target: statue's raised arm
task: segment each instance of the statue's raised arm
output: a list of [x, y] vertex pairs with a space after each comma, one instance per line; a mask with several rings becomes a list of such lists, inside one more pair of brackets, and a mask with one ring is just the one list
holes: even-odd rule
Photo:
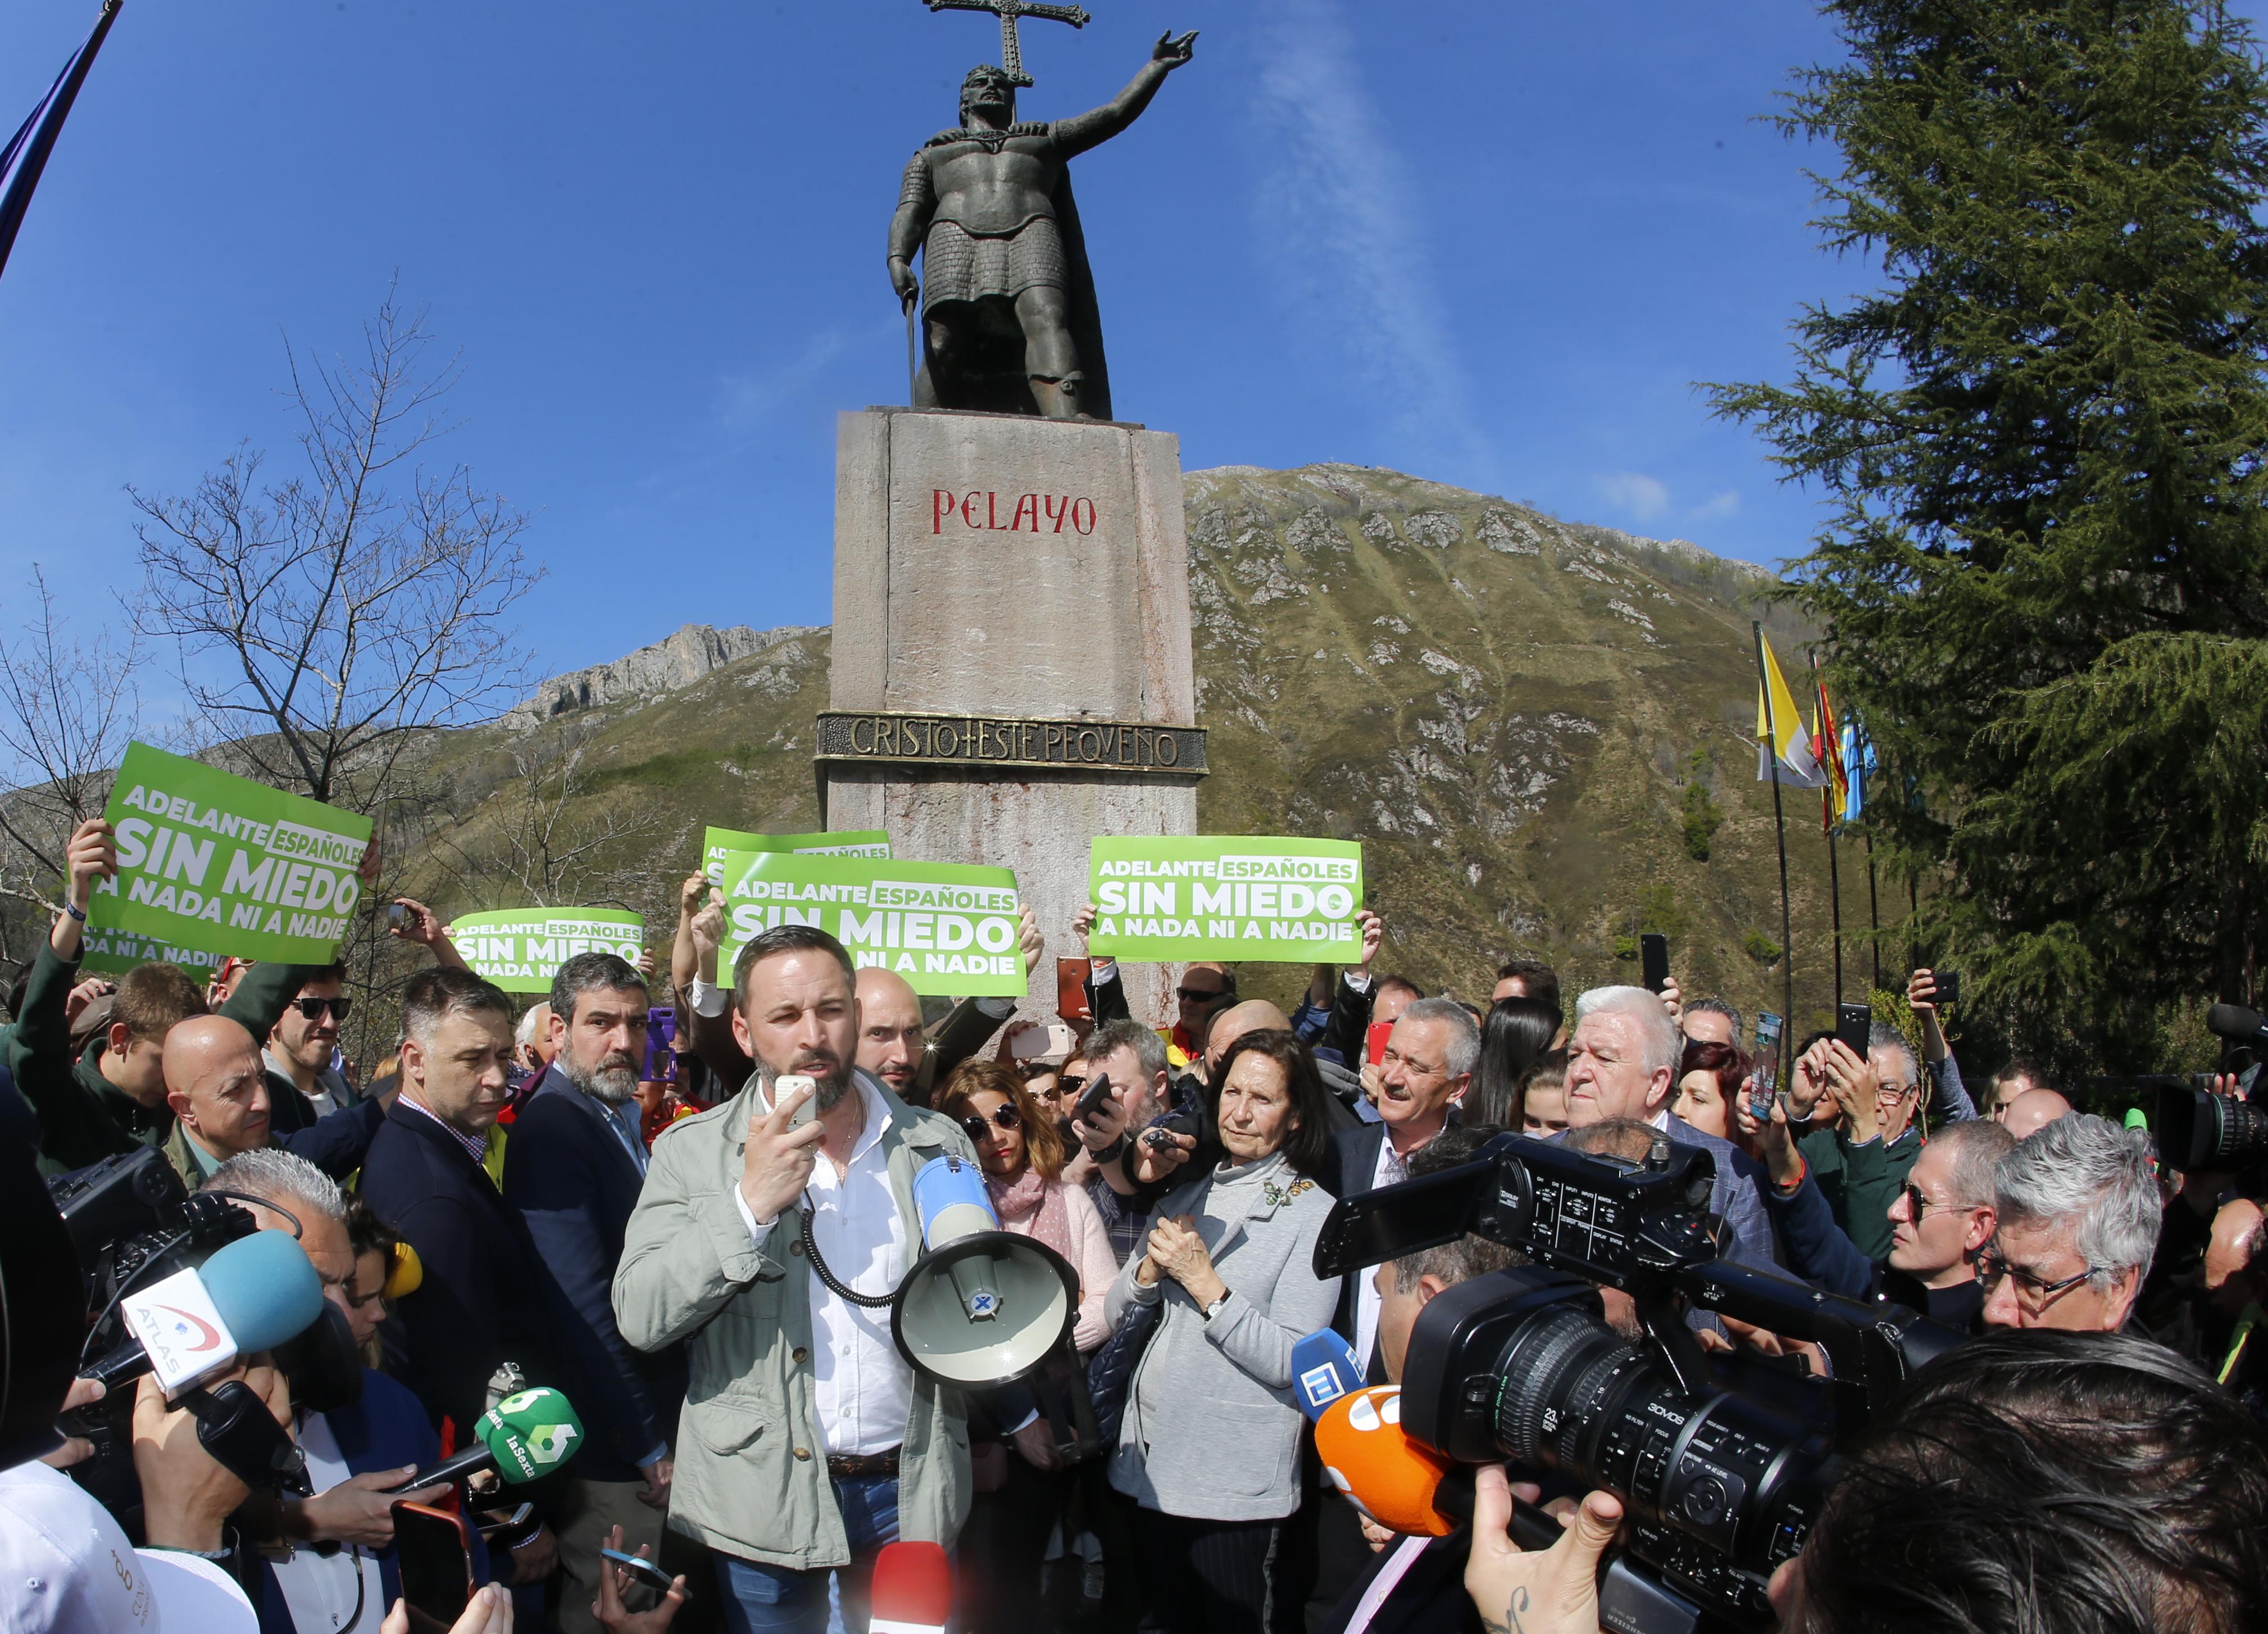
[[1174, 39], [1168, 30], [1155, 45], [1152, 55], [1113, 101], [1083, 114], [1056, 121], [1052, 132], [1065, 159], [1094, 147], [1123, 132], [1143, 113], [1169, 73], [1192, 60], [1196, 30]]

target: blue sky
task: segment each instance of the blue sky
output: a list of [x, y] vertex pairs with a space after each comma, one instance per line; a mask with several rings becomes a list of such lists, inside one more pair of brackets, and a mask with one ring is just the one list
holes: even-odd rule
[[[350, 348], [392, 278], [464, 365], [447, 453], [534, 518], [526, 544], [549, 576], [524, 607], [541, 670], [611, 659], [690, 621], [764, 625], [828, 620], [835, 413], [904, 398], [904, 332], [883, 270], [883, 235], [906, 156], [954, 117], [954, 86], [998, 45], [990, 18], [899, 0], [681, 0], [669, 7], [555, 0], [128, 0], [49, 168], [0, 287], [0, 548], [11, 585], [37, 560], [92, 618], [133, 574], [129, 485], [180, 493], [244, 439], [287, 462], [284, 341], [328, 355]], [[1114, 94], [1165, 27], [1201, 29], [1197, 55], [1134, 129], [1077, 166], [1120, 416], [1180, 433], [1185, 467], [1340, 460], [1388, 466], [1766, 563], [1800, 551], [1815, 516], [1745, 431], [1710, 418], [1694, 381], [1783, 375], [1788, 318], [1872, 276], [1817, 249], [1804, 166], [1832, 161], [1762, 123], [1791, 69], [1835, 49], [1813, 7], [1790, 0], [1633, 0], [1591, 8], [1474, 0], [1091, 0], [1087, 28], [1027, 22], [1025, 118], [1076, 113]], [[0, 123], [20, 118], [93, 20], [92, 0], [19, 0], [0, 13]], [[0, 624], [21, 622], [22, 594], [0, 600]]]

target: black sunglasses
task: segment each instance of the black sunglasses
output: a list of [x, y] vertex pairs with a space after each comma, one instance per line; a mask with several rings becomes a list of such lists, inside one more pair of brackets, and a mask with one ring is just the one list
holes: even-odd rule
[[994, 1110], [989, 1122], [985, 1117], [973, 1113], [961, 1118], [961, 1125], [973, 1139], [982, 1141], [988, 1137], [990, 1128], [995, 1127], [1004, 1131], [1016, 1131], [1021, 1129], [1021, 1116], [1014, 1106], [1005, 1104]]
[[303, 997], [293, 999], [292, 1005], [304, 1018], [311, 1021], [319, 1020], [328, 1012], [342, 1023], [348, 1018], [352, 1002], [350, 997], [342, 996], [335, 997]]
[[1225, 996], [1226, 990], [1195, 990], [1185, 987], [1176, 989], [1179, 997], [1182, 1001], [1191, 1003], [1211, 1003]]

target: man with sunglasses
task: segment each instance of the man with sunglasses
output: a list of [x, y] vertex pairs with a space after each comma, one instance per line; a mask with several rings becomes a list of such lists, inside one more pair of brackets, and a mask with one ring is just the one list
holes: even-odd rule
[[2014, 1145], [1995, 1167], [1998, 1229], [1974, 1257], [1986, 1326], [2109, 1331], [2124, 1327], [2157, 1248], [2162, 1210], [2147, 1130], [2126, 1130], [2093, 1115], [2075, 1114], [2055, 1121]]
[[341, 1031], [353, 1004], [344, 990], [345, 966], [337, 962], [315, 973], [287, 1005], [268, 1038], [262, 1055], [270, 1079], [289, 1082], [319, 1116], [355, 1104], [359, 1097], [333, 1064]]

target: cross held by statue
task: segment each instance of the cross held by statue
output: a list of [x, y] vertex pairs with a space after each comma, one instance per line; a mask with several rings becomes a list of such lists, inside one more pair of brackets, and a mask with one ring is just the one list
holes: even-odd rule
[[924, 0], [932, 12], [952, 9], [997, 13], [1001, 29], [1002, 67], [1016, 87], [1030, 88], [1035, 83], [1022, 65], [1018, 25], [1019, 18], [1027, 17], [1064, 22], [1080, 29], [1090, 20], [1090, 13], [1078, 5], [1037, 4], [1031, 0]]

